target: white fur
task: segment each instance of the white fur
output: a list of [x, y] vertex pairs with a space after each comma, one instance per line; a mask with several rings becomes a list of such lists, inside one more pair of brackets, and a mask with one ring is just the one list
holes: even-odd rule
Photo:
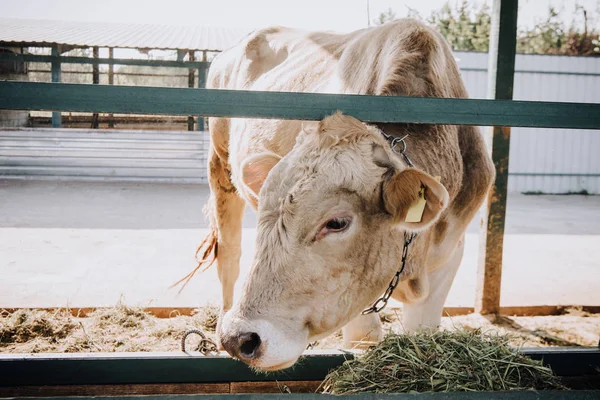
[[429, 294], [423, 301], [411, 304], [405, 303], [403, 309], [403, 325], [405, 330], [409, 332], [413, 332], [423, 328], [437, 328], [440, 324], [444, 304], [453, 281], [462, 259], [464, 251], [464, 237], [460, 241], [451, 258], [437, 270], [429, 273], [427, 277], [429, 282], [430, 289]]
[[224, 315], [221, 325], [221, 330], [232, 332], [252, 332], [258, 334], [261, 340], [261, 357], [255, 359], [250, 362], [251, 366], [265, 370], [272, 370], [286, 368], [294, 364], [302, 354], [308, 343], [308, 330], [303, 330], [293, 331], [281, 329], [281, 325], [275, 324], [267, 320], [263, 319], [250, 320], [237, 317], [236, 309], [233, 309]]

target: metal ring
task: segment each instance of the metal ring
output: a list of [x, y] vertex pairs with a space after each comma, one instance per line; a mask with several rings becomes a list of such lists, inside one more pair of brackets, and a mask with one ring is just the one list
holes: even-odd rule
[[217, 351], [217, 347], [215, 343], [211, 340], [207, 338], [205, 334], [201, 331], [197, 329], [189, 329], [183, 336], [181, 340], [181, 350], [186, 353], [186, 340], [188, 336], [192, 334], [196, 334], [201, 337], [201, 341], [198, 347], [198, 351], [205, 355], [213, 351]]
[[[407, 148], [405, 143], [404, 138], [395, 138], [391, 141], [390, 146], [392, 150], [393, 151], [398, 154], [404, 154]], [[397, 143], [402, 143], [403, 145], [402, 151], [401, 149], [400, 151], [395, 147], [399, 144]]]

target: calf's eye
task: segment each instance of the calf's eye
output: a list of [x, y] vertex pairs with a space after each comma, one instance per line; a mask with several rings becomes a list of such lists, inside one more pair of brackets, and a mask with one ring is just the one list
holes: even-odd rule
[[349, 220], [345, 218], [335, 218], [330, 220], [329, 220], [325, 226], [329, 231], [341, 231], [346, 229], [349, 225]]
[[341, 232], [347, 229], [350, 225], [352, 218], [348, 217], [337, 217], [331, 219], [324, 224], [314, 239], [318, 240], [322, 238], [331, 233]]

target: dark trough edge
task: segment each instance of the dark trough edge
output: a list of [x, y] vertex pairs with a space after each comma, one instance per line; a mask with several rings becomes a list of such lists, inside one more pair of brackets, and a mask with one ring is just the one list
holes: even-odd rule
[[459, 99], [411, 97], [269, 92], [205, 89], [142, 87], [78, 84], [0, 81], [0, 109], [126, 113], [141, 114], [184, 115], [311, 120], [318, 120], [338, 110], [366, 122], [453, 124], [588, 129], [598, 129], [600, 125], [600, 104], [499, 100]]
[[[322, 380], [330, 370], [340, 365], [347, 359], [352, 358], [352, 353], [334, 352], [310, 351], [291, 369], [267, 374], [254, 372], [244, 364], [223, 354], [216, 356], [187, 355], [183, 353], [129, 353], [35, 354], [10, 354], [0, 355], [0, 386], [81, 385], [106, 384], [157, 384], [180, 383], [208, 383], [262, 381], [301, 381]], [[597, 376], [600, 380], [600, 348], [559, 348], [537, 349], [522, 349], [526, 354], [535, 359], [541, 359], [560, 376]]]
[[[132, 399], [141, 400], [205, 400], [215, 397], [219, 399], [248, 400], [266, 399], [271, 400], [313, 400], [327, 398], [338, 400], [353, 400], [357, 399], [366, 400], [457, 400], [465, 399], [470, 400], [557, 400], [561, 399], [586, 400], [598, 400], [599, 391], [505, 391], [503, 392], [450, 392], [403, 394], [380, 394], [366, 393], [354, 395], [329, 395], [308, 393], [303, 394], [235, 394], [201, 395], [164, 395], [142, 396], [114, 396], [106, 397], [102, 396], [86, 397], [67, 397], [71, 400], [87, 399], [104, 400]], [[59, 397], [39, 397], [35, 400], [55, 400]]]

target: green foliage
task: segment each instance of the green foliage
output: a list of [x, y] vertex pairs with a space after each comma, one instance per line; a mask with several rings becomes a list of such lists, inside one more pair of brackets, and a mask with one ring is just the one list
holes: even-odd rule
[[[581, 6], [576, 4], [574, 8], [575, 15], [583, 16], [583, 29], [574, 22], [567, 26], [558, 16], [557, 8], [549, 7], [547, 16], [532, 28], [519, 28], [517, 38], [517, 53], [534, 54], [577, 55], [600, 56], [600, 39], [598, 30], [589, 27], [589, 22], [600, 16], [590, 16], [588, 10]], [[489, 48], [489, 40], [491, 25], [490, 9], [485, 3], [478, 6], [471, 6], [467, 0], [462, 0], [462, 2], [453, 7], [449, 1], [440, 9], [432, 12], [426, 20], [413, 10], [409, 10], [409, 17], [416, 18], [424, 21], [443, 35], [454, 50], [459, 51], [468, 51], [487, 52]], [[382, 24], [395, 19], [395, 13], [390, 9], [374, 20], [375, 24]]]
[[544, 54], [571, 55], [591, 55], [600, 56], [600, 50], [598, 42], [599, 34], [595, 29], [589, 30], [588, 27], [589, 18], [587, 10], [579, 5], [575, 5], [575, 12], [582, 14], [584, 22], [583, 32], [572, 23], [568, 28], [559, 18], [557, 10], [553, 7], [549, 8], [548, 17], [542, 22], [537, 24], [530, 30], [520, 30], [517, 40], [517, 52], [521, 53]]
[[474, 51], [487, 52], [489, 48], [489, 40], [491, 24], [490, 11], [488, 6], [484, 4], [477, 10], [472, 11], [469, 6], [467, 1], [463, 0], [461, 4], [454, 11], [450, 6], [449, 1], [444, 5], [441, 10], [433, 12], [426, 22], [436, 28], [449, 42], [453, 49], [463, 51]]
[[396, 19], [396, 13], [390, 8], [388, 8], [388, 10], [379, 14], [377, 18], [372, 21], [376, 25], [382, 25], [395, 19]]

